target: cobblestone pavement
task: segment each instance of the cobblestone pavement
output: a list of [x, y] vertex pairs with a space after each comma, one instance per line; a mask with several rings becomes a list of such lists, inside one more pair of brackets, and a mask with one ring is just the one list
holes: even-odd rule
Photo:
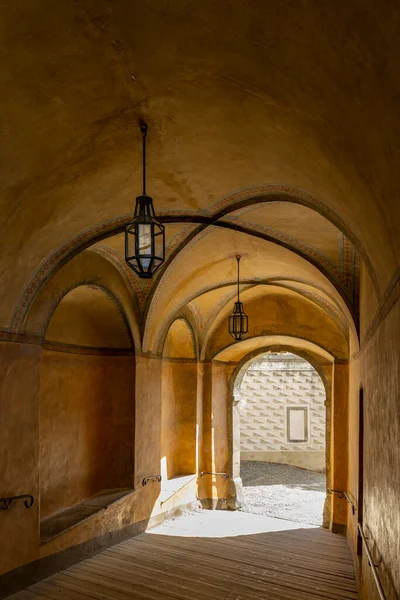
[[241, 477], [243, 482], [244, 502], [242, 512], [255, 514], [290, 520], [294, 522], [317, 525], [322, 525], [322, 517], [325, 498], [326, 479], [325, 474], [281, 464], [246, 461], [241, 461]]

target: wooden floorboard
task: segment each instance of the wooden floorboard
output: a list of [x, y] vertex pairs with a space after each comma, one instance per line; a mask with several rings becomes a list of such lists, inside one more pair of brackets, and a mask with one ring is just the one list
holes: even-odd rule
[[176, 535], [173, 526], [162, 529], [169, 534], [144, 534], [115, 546], [96, 556], [71, 567], [11, 597], [15, 600], [206, 600], [210, 599], [227, 600], [354, 600], [358, 598], [351, 556], [345, 539], [321, 529], [297, 529], [221, 537], [201, 537]]

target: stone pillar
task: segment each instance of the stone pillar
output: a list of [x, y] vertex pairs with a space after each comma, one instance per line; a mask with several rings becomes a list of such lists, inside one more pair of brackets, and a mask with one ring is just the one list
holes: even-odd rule
[[240, 508], [243, 504], [243, 487], [242, 480], [240, 476], [240, 403], [242, 400], [239, 389], [233, 389], [232, 406], [228, 405], [230, 430], [229, 433], [229, 445], [231, 457], [232, 471], [232, 478], [230, 483], [229, 500], [228, 498], [229, 508], [234, 509]]
[[160, 484], [152, 483], [142, 487], [142, 481], [144, 477], [160, 474], [161, 440], [161, 389], [162, 359], [150, 358], [136, 355], [136, 390], [135, 403], [136, 412], [135, 425], [135, 471], [136, 507], [135, 522], [148, 518], [152, 511], [160, 492]]
[[[333, 390], [332, 404], [331, 411], [331, 463], [330, 482], [329, 487], [347, 492], [348, 474], [348, 404], [349, 382], [349, 363], [334, 363]], [[336, 494], [332, 496], [331, 511], [331, 520], [330, 527], [333, 533], [345, 533], [347, 524], [347, 503], [345, 499], [339, 499]]]
[[227, 364], [214, 361], [210, 363], [202, 363], [202, 381], [203, 423], [202, 450], [200, 471], [207, 471], [213, 473], [228, 473], [229, 480], [220, 475], [205, 475], [200, 480], [199, 493], [203, 506], [218, 509], [237, 508], [235, 483], [233, 478], [238, 471], [239, 464], [234, 474], [232, 467], [232, 401], [230, 395], [230, 378], [235, 365]]
[[198, 494], [204, 508], [211, 508], [212, 488], [212, 478], [207, 475], [201, 478], [200, 473], [207, 471], [212, 471], [213, 462], [212, 457], [212, 374], [211, 361], [199, 363], [198, 377], [201, 381], [198, 386], [198, 422], [201, 427], [199, 431], [199, 446], [198, 453], [199, 477]]

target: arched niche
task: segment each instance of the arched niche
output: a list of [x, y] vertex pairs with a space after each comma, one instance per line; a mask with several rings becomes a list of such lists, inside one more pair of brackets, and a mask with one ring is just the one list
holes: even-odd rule
[[177, 318], [171, 325], [166, 336], [163, 351], [163, 358], [181, 358], [196, 359], [196, 349], [194, 333], [192, 327], [186, 319], [182, 318]]
[[64, 296], [54, 311], [48, 324], [45, 334], [40, 390], [40, 509], [42, 542], [61, 533], [59, 516], [67, 510], [75, 512], [77, 521], [97, 510], [91, 505], [107, 503], [107, 498], [119, 496], [132, 488], [134, 465], [134, 394], [135, 360], [132, 338], [127, 319], [120, 304], [111, 292], [97, 286], [83, 285], [73, 289]]
[[52, 316], [46, 331], [45, 338], [47, 343], [56, 343], [75, 345], [81, 347], [100, 347], [120, 349], [133, 349], [132, 337], [125, 315], [113, 296], [109, 292], [94, 285], [82, 285], [72, 290], [62, 299]]
[[178, 318], [170, 325], [165, 340], [163, 351], [162, 389], [161, 468], [164, 480], [196, 473], [197, 455], [196, 440], [197, 404], [197, 371], [196, 346], [193, 328], [185, 318]]
[[20, 327], [20, 332], [25, 334], [45, 338], [49, 322], [55, 310], [59, 305], [64, 296], [74, 289], [85, 285], [98, 287], [104, 291], [108, 296], [113, 298], [114, 302], [126, 323], [134, 343], [135, 351], [139, 352], [141, 348], [140, 336], [139, 315], [136, 299], [125, 275], [113, 262], [94, 250], [85, 250], [70, 260], [39, 288], [30, 303]]

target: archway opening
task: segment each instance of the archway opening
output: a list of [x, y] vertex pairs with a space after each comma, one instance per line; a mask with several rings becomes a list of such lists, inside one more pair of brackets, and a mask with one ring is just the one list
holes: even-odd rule
[[326, 490], [326, 394], [324, 385], [317, 371], [307, 360], [289, 352], [274, 352], [255, 357], [239, 374], [235, 386], [240, 418], [240, 461], [243, 490], [242, 511], [316, 525], [322, 525]]
[[41, 376], [40, 399], [40, 505], [42, 543], [50, 540], [102, 510], [118, 499], [133, 491], [134, 447], [134, 393], [135, 359], [130, 331], [118, 302], [105, 291], [94, 286], [83, 285], [70, 291], [59, 303], [49, 322], [45, 338]]

